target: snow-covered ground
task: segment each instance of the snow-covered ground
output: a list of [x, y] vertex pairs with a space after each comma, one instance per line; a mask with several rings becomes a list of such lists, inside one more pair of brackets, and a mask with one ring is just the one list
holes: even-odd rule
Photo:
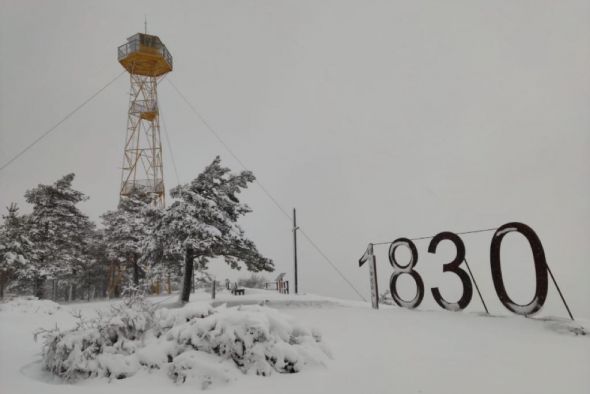
[[[248, 289], [246, 296], [233, 296], [221, 291], [214, 304], [263, 303], [293, 317], [302, 325], [319, 330], [332, 355], [325, 365], [315, 365], [294, 374], [273, 374], [269, 377], [241, 375], [227, 385], [209, 388], [218, 393], [468, 393], [590, 393], [590, 334], [582, 335], [590, 326], [590, 321], [584, 320], [572, 323], [564, 319], [528, 319], [515, 316], [488, 317], [480, 314], [422, 310], [413, 311], [392, 307], [373, 310], [366, 304], [310, 295], [282, 295], [275, 292]], [[59, 305], [46, 301], [15, 301], [0, 305], [0, 393], [105, 393], [126, 393], [193, 392], [201, 388], [190, 383], [176, 384], [161, 374], [144, 370], [129, 378], [120, 380], [97, 378], [66, 385], [43, 371], [40, 360], [41, 344], [33, 341], [33, 331], [40, 327], [51, 328], [57, 324], [63, 328], [73, 327], [75, 320], [71, 313], [80, 310], [84, 316], [94, 316], [98, 310], [106, 310], [113, 301]], [[176, 295], [149, 298], [160, 307], [174, 307]], [[209, 300], [209, 294], [197, 293], [190, 298], [194, 302]]]

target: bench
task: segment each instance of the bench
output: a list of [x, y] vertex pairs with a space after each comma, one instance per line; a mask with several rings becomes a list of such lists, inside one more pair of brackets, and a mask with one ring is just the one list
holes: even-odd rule
[[234, 285], [231, 291], [231, 294], [234, 295], [245, 295], [245, 289], [243, 288], [238, 288], [238, 287], [237, 283], [234, 283]]

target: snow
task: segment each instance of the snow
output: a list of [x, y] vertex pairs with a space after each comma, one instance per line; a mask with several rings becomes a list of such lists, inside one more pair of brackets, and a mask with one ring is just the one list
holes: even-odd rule
[[[166, 329], [177, 327], [176, 338], [205, 339], [198, 334], [213, 316], [228, 327], [234, 327], [236, 310], [241, 309], [260, 330], [242, 334], [246, 342], [258, 333], [272, 330], [279, 337], [286, 335], [285, 327], [299, 327], [312, 338], [320, 334], [332, 357], [324, 353], [308, 355], [322, 361], [306, 365], [299, 373], [289, 374], [273, 373], [269, 376], [257, 376], [254, 370], [246, 375], [236, 368], [233, 360], [191, 349], [176, 357], [167, 371], [149, 367], [149, 363], [160, 364], [164, 361], [163, 354], [174, 351], [177, 341], [160, 341], [146, 333], [144, 347], [135, 353], [136, 365], [123, 355], [98, 360], [113, 369], [135, 374], [125, 379], [95, 378], [72, 384], [61, 383], [41, 368], [41, 344], [34, 342], [32, 332], [39, 327], [54, 328], [56, 323], [63, 328], [74, 328], [78, 321], [69, 312], [79, 311], [86, 317], [96, 317], [98, 312], [105, 313], [113, 302], [101, 302], [63, 305], [51, 314], [30, 312], [36, 303], [46, 305], [46, 301], [28, 300], [20, 310], [13, 301], [2, 305], [0, 312], [0, 392], [87, 393], [139, 393], [148, 394], [171, 390], [181, 393], [204, 389], [219, 393], [318, 393], [327, 392], [350, 393], [411, 393], [498, 393], [589, 393], [590, 389], [590, 337], [584, 327], [590, 327], [590, 321], [571, 322], [560, 317], [524, 318], [510, 315], [489, 317], [479, 313], [451, 312], [439, 310], [407, 310], [386, 305], [374, 311], [368, 304], [309, 295], [298, 296], [248, 289], [245, 296], [232, 296], [222, 291], [213, 305], [219, 312], [210, 315], [209, 294], [195, 293], [186, 308], [172, 309], [171, 297], [154, 297], [149, 300], [161, 308], [156, 312]], [[273, 350], [296, 360], [298, 355], [279, 345]]]
[[62, 309], [59, 304], [49, 300], [40, 300], [35, 297], [32, 296], [28, 297], [21, 297], [15, 298], [7, 302], [0, 304], [0, 312], [7, 312], [30, 313], [52, 315]]
[[238, 376], [230, 362], [226, 360], [220, 360], [212, 355], [200, 351], [190, 350], [183, 353], [174, 360], [170, 370], [170, 375], [173, 376], [176, 383], [186, 383], [191, 385], [195, 384], [202, 389], [207, 389], [212, 385], [219, 386], [237, 380]]

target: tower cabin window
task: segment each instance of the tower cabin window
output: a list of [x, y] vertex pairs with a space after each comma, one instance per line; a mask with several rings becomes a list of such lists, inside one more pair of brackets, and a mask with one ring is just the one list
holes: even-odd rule
[[163, 46], [160, 40], [157, 36], [148, 35], [140, 33], [138, 33], [128, 38], [128, 42], [139, 43], [139, 45], [148, 47], [152, 48], [161, 49]]

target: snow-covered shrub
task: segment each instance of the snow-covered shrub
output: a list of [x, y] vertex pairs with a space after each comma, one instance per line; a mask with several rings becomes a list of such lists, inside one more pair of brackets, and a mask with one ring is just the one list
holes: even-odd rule
[[293, 373], [301, 371], [306, 364], [322, 364], [326, 361], [328, 353], [321, 342], [321, 335], [304, 327], [288, 316], [270, 308], [256, 305], [228, 308], [224, 305], [214, 309], [208, 303], [192, 303], [178, 309], [161, 309], [154, 311], [152, 306], [141, 298], [113, 306], [110, 311], [92, 320], [86, 320], [80, 317], [77, 328], [65, 331], [55, 330], [45, 331], [44, 366], [54, 374], [69, 381], [98, 376], [103, 376], [120, 379], [134, 375], [139, 369], [161, 370], [178, 383], [192, 382], [205, 388], [213, 384], [223, 384], [235, 379], [239, 372], [268, 376], [274, 371], [281, 373]]
[[236, 379], [236, 374], [235, 367], [225, 360], [221, 360], [215, 356], [204, 352], [193, 350], [188, 350], [177, 356], [171, 364], [169, 370], [169, 376], [177, 383], [183, 383], [196, 384], [205, 389], [212, 385], [217, 385], [224, 384]]
[[177, 309], [165, 309], [167, 308], [158, 309], [155, 314], [158, 324], [163, 331], [171, 328], [176, 325], [190, 321], [195, 318], [203, 318], [213, 314], [216, 310], [208, 303], [201, 302], [186, 304], [181, 308]]
[[61, 332], [57, 329], [51, 331], [45, 332], [45, 346], [43, 354], [44, 365], [50, 372], [67, 380], [72, 381], [97, 375], [98, 367], [98, 363], [96, 359], [103, 346], [103, 341], [97, 328], [81, 328], [79, 327], [75, 330]]
[[110, 311], [105, 315], [100, 316], [98, 324], [102, 332], [107, 335], [111, 342], [116, 343], [120, 337], [127, 340], [132, 340], [141, 339], [147, 330], [153, 327], [154, 323], [154, 306], [139, 296], [134, 296], [125, 299], [123, 303], [112, 305]]
[[108, 313], [101, 313], [97, 319], [85, 319], [78, 315], [78, 325], [74, 329], [62, 331], [58, 329], [40, 331], [44, 338], [43, 361], [46, 368], [55, 375], [69, 381], [74, 381], [84, 378], [99, 376], [114, 377], [118, 379], [133, 375], [139, 368], [139, 362], [134, 355], [148, 329], [152, 328], [154, 324], [154, 313], [153, 306], [140, 298], [129, 298], [123, 303], [113, 305]]
[[194, 319], [181, 325], [176, 326], [168, 332], [168, 339], [175, 338], [179, 344], [189, 346], [193, 349], [218, 355], [225, 359], [232, 359], [237, 367], [244, 372], [254, 371], [258, 375], [267, 376], [273, 371], [284, 373], [299, 372], [306, 363], [322, 363], [325, 359], [325, 350], [318, 344], [322, 339], [289, 317], [271, 308], [255, 305], [230, 308], [220, 307], [214, 314], [200, 319]]

